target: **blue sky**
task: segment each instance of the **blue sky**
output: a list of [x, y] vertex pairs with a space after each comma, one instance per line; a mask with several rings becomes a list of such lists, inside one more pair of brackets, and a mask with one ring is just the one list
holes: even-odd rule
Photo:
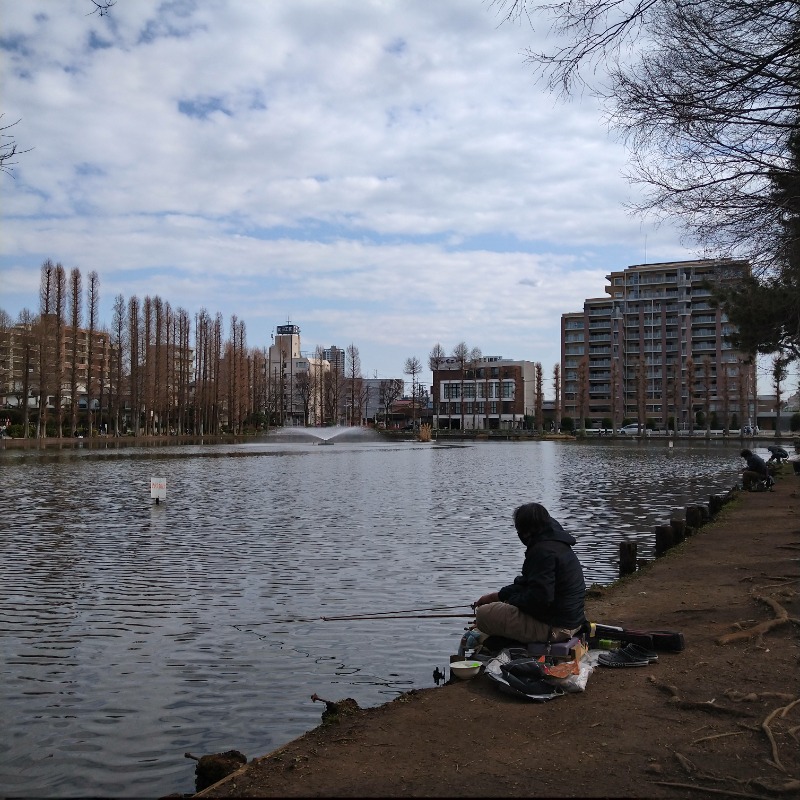
[[437, 341], [449, 352], [460, 340], [488, 355], [541, 361], [548, 377], [559, 358], [559, 315], [582, 308], [583, 298], [602, 295], [606, 273], [632, 264], [697, 257], [681, 244], [677, 229], [632, 218], [624, 206], [638, 191], [622, 177], [627, 155], [609, 134], [591, 97], [563, 104], [537, 85], [523, 52], [542, 40], [527, 24], [507, 23], [489, 0], [276, 0], [259, 4], [233, 0], [119, 0], [108, 16], [93, 15], [90, 0], [0, 0], [0, 108], [22, 150], [13, 177], [1, 176], [0, 306], [14, 318], [23, 307], [37, 311], [40, 264], [47, 258], [100, 275], [101, 319], [110, 326], [113, 297], [157, 295], [174, 306], [244, 319], [249, 346], [266, 346], [274, 327], [289, 320], [301, 327], [303, 347], [357, 345], [365, 376], [401, 377], [406, 357], [418, 356], [426, 369], [429, 350]]

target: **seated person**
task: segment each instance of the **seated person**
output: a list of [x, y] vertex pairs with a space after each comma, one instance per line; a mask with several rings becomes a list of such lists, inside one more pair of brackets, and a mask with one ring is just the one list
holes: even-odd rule
[[762, 481], [770, 479], [769, 472], [766, 464], [763, 459], [748, 449], [741, 450], [740, 456], [746, 460], [746, 466], [742, 472], [742, 482], [744, 490], [750, 490]]
[[586, 588], [581, 565], [572, 548], [576, 541], [539, 503], [528, 503], [517, 508], [512, 515], [518, 537], [526, 548], [521, 574], [510, 584], [495, 592], [485, 594], [474, 603], [477, 629], [488, 636], [498, 636], [524, 643], [533, 642], [566, 642], [580, 630], [585, 620], [584, 600]]

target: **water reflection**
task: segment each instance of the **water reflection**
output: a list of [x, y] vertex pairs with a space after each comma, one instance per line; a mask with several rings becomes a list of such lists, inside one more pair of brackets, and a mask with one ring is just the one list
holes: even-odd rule
[[[318, 724], [321, 710], [308, 700], [313, 691], [330, 698], [353, 697], [366, 707], [413, 687], [433, 686], [432, 669], [455, 650], [465, 618], [322, 622], [321, 616], [464, 603], [464, 614], [474, 598], [514, 577], [522, 555], [509, 517], [515, 505], [537, 499], [579, 539], [576, 548], [591, 582], [613, 581], [620, 538], [640, 541], [640, 555], [652, 554], [654, 528], [677, 510], [734, 484], [739, 466], [737, 443], [668, 450], [661, 444], [486, 443], [471, 447], [362, 439], [319, 448], [313, 441], [271, 439], [242, 445], [0, 452], [2, 535], [0, 539], [0, 620], [3, 632], [2, 713], [6, 734], [0, 743], [0, 781], [7, 795], [62, 797], [84, 795], [138, 796], [192, 790], [192, 769], [182, 755], [236, 749], [255, 757]], [[148, 495], [152, 475], [167, 477], [167, 501], [155, 506]]]

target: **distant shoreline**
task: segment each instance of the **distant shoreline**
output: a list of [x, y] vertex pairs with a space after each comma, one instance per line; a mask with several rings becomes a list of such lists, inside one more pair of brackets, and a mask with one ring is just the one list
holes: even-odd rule
[[[756, 435], [742, 436], [737, 434], [705, 436], [699, 433], [692, 436], [680, 435], [676, 438], [662, 434], [654, 436], [598, 435], [595, 431], [579, 438], [571, 434], [546, 433], [541, 435], [534, 431], [507, 430], [475, 431], [440, 430], [433, 431], [432, 443], [443, 441], [493, 442], [504, 441], [623, 441], [642, 440], [650, 442], [688, 444], [709, 442], [722, 443], [754, 443], [765, 446], [771, 443], [791, 444], [800, 453], [800, 435], [795, 432], [789, 432], [776, 437], [774, 431], [760, 432]], [[0, 449], [106, 449], [110, 447], [191, 445], [210, 444], [234, 444], [264, 440], [271, 434], [282, 429], [276, 428], [266, 432], [243, 434], [202, 435], [192, 434], [164, 436], [118, 436], [98, 435], [90, 439], [69, 437], [23, 438], [3, 437], [0, 441]], [[406, 431], [392, 431], [371, 429], [388, 441], [407, 441], [416, 438], [413, 433]], [[307, 428], [308, 433], [314, 435], [315, 428]]]
[[66, 437], [27, 438], [29, 439], [5, 437], [0, 440], [0, 449], [44, 449], [49, 448], [72, 449], [86, 448], [91, 449], [103, 449], [108, 447], [152, 445], [201, 444], [238, 443], [264, 437], [266, 433], [256, 435], [213, 435], [147, 436], [97, 436], [90, 439]]

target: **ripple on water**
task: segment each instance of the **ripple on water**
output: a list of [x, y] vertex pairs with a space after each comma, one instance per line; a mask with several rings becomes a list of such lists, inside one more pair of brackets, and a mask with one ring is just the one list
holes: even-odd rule
[[[0, 452], [1, 512], [7, 529], [0, 541], [0, 624], [3, 630], [2, 711], [6, 734], [0, 742], [0, 780], [7, 795], [62, 797], [79, 795], [139, 796], [191, 791], [194, 770], [183, 756], [237, 748], [251, 756], [263, 754], [320, 722], [320, 707], [308, 700], [312, 691], [335, 699], [351, 695], [363, 706], [382, 702], [403, 691], [431, 685], [434, 665], [444, 669], [466, 623], [466, 618], [323, 622], [320, 616], [433, 606], [469, 605], [477, 596], [514, 578], [522, 556], [509, 516], [516, 505], [538, 499], [574, 534], [589, 583], [614, 580], [620, 539], [636, 539], [641, 557], [652, 554], [654, 524], [736, 482], [739, 444], [665, 453], [664, 446], [501, 443], [459, 448], [363, 440], [328, 447], [272, 441], [236, 446], [196, 446], [102, 450]], [[167, 501], [155, 507], [149, 499], [149, 477], [167, 475]]]

